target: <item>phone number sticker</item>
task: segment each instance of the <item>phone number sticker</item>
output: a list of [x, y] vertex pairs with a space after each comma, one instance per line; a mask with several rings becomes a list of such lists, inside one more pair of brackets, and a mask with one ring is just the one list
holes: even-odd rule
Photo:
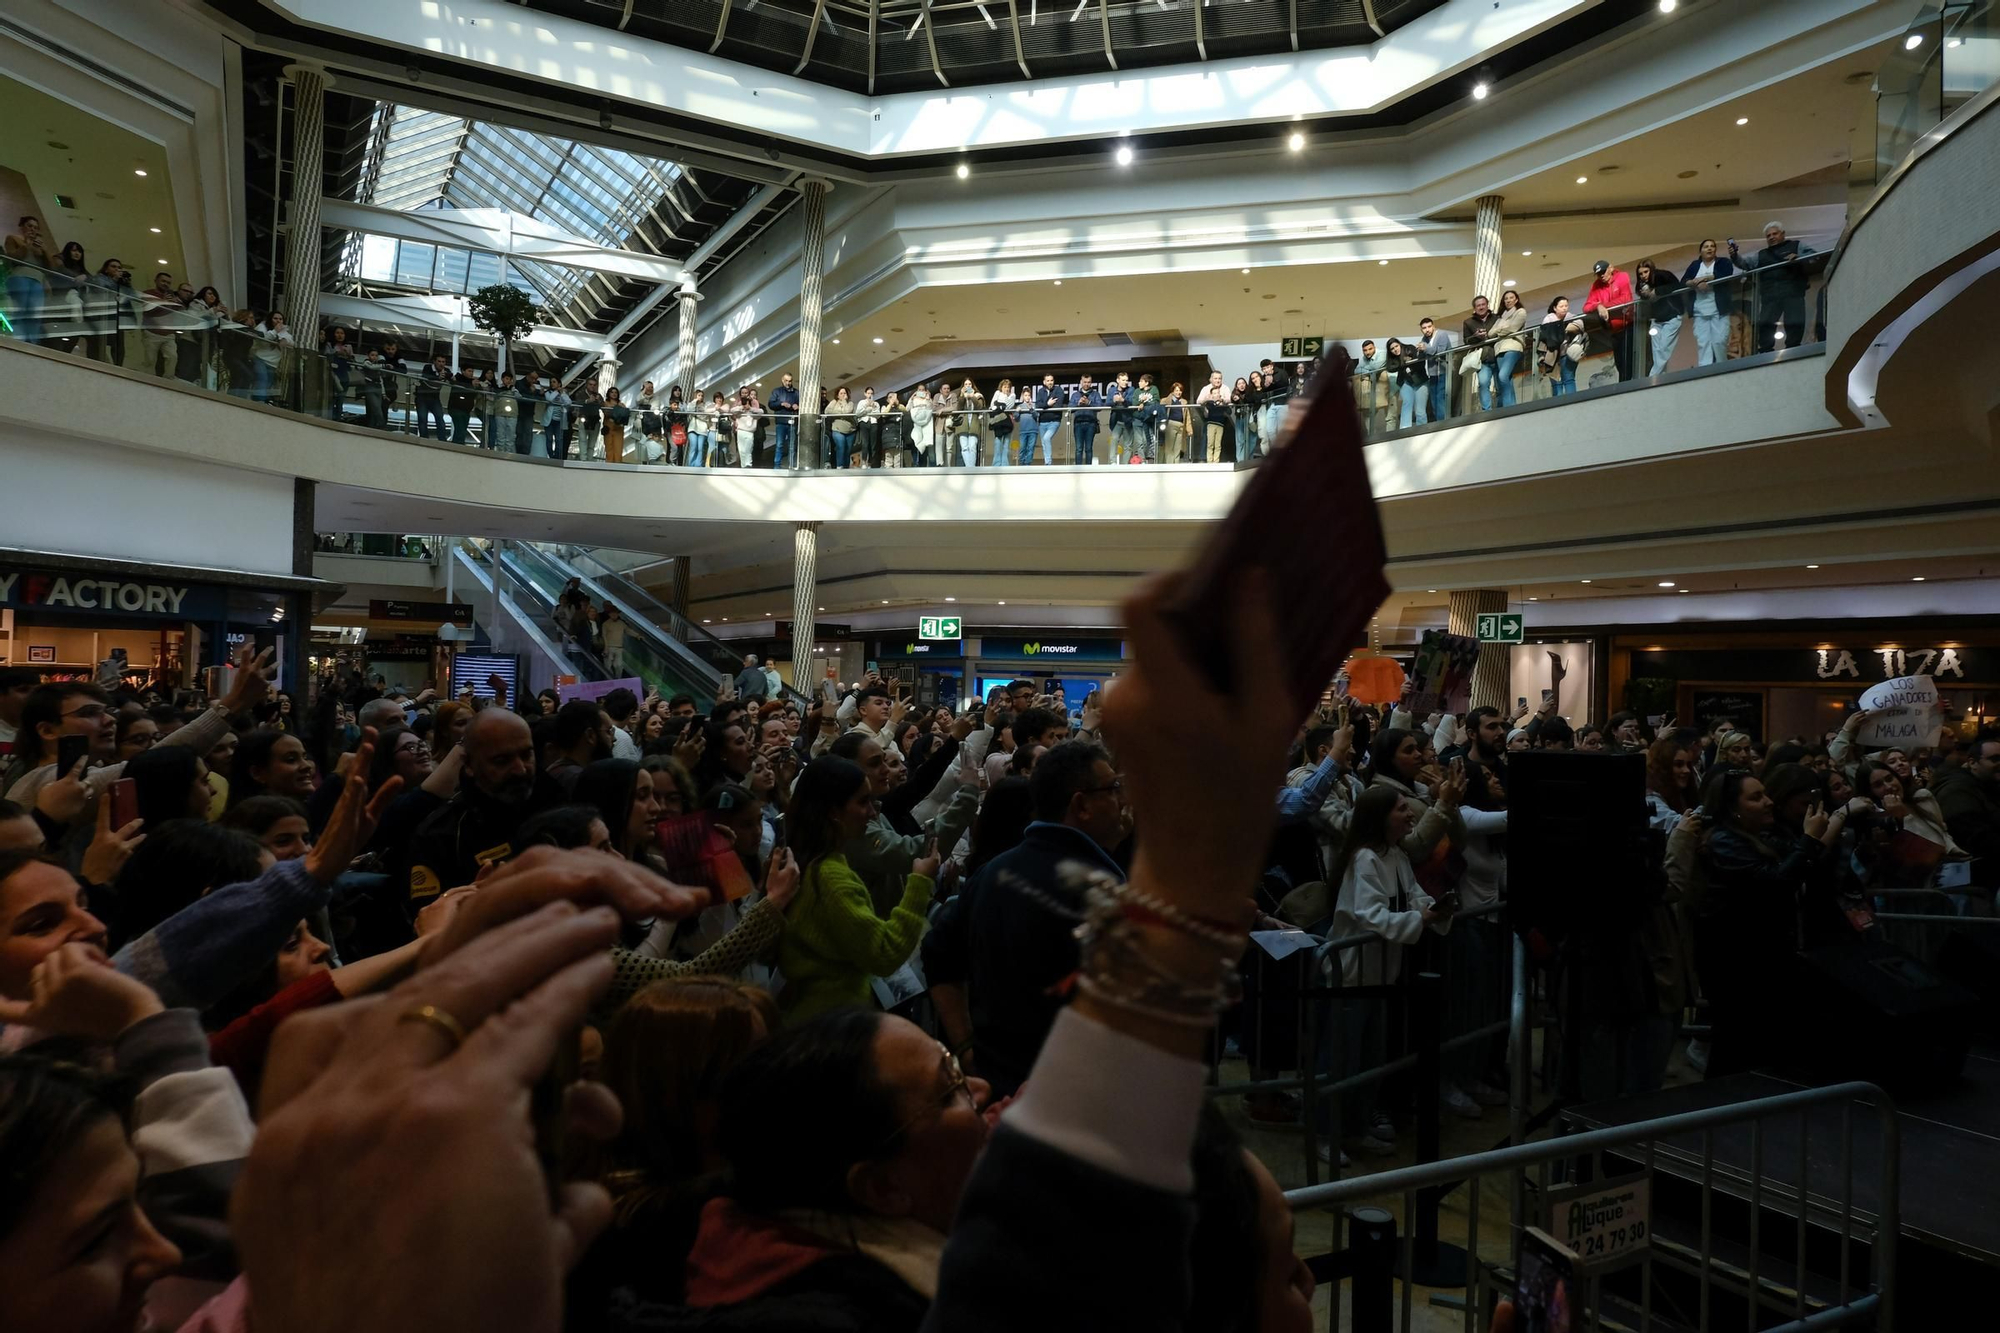
[[1583, 1265], [1593, 1269], [1614, 1267], [1645, 1252], [1650, 1246], [1650, 1176], [1644, 1175], [1614, 1181], [1552, 1187], [1547, 1194], [1546, 1231], [1574, 1251]]

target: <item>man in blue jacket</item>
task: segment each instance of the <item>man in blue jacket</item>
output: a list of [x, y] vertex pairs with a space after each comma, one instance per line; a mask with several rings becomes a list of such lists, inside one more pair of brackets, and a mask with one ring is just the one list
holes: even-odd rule
[[1142, 443], [1139, 431], [1138, 393], [1131, 384], [1129, 373], [1120, 371], [1105, 394], [1110, 410], [1110, 427], [1114, 451], [1114, 462], [1122, 464], [1130, 457], [1142, 456]]
[[1043, 463], [1047, 465], [1052, 463], [1052, 441], [1060, 426], [1068, 404], [1068, 397], [1065, 391], [1058, 387], [1054, 373], [1045, 373], [1041, 384], [1034, 392], [1033, 402], [1035, 410]]
[[1766, 247], [1753, 258], [1743, 258], [1734, 239], [1728, 242], [1729, 256], [1738, 270], [1756, 273], [1755, 350], [1760, 353], [1776, 350], [1778, 324], [1783, 321], [1786, 347], [1797, 347], [1811, 340], [1805, 317], [1805, 301], [1811, 273], [1819, 266], [1806, 263], [1817, 252], [1788, 236], [1782, 223], [1774, 220], [1765, 227]]
[[1098, 411], [1089, 410], [1103, 406], [1104, 396], [1093, 384], [1091, 375], [1081, 375], [1079, 384], [1072, 397], [1072, 404], [1077, 410], [1072, 417], [1072, 431], [1076, 463], [1090, 465], [1095, 463], [1094, 450], [1095, 438], [1102, 424]]
[[779, 470], [786, 467], [797, 438], [797, 418], [801, 400], [790, 373], [781, 376], [780, 386], [772, 392], [766, 406], [773, 415], [775, 450], [773, 466]]
[[1070, 862], [1125, 878], [1108, 851], [1125, 835], [1122, 783], [1102, 746], [1080, 739], [1056, 745], [1041, 756], [1030, 779], [1034, 818], [1019, 845], [988, 862], [944, 909], [922, 947], [923, 962], [949, 1043], [963, 1063], [993, 1084], [995, 1098], [1012, 1094], [1024, 1080], [1066, 999], [1055, 988], [1079, 965], [1073, 920], [1062, 912], [1081, 912], [1082, 892], [1063, 868]]

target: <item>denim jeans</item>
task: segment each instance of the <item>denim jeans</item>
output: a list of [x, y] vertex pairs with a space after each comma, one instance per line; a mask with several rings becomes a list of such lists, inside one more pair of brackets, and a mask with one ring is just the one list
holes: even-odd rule
[[1012, 426], [1010, 422], [1007, 426], [996, 428], [993, 433], [993, 447], [992, 466], [1001, 467], [1010, 466], [1011, 460]]
[[1406, 428], [1427, 423], [1429, 403], [1428, 386], [1404, 383], [1399, 386], [1400, 400], [1399, 428]]
[[[1044, 420], [1039, 423], [1038, 428], [1043, 465], [1052, 464], [1053, 440], [1060, 427], [1060, 421], [1052, 421]], [[1026, 463], [1029, 459], [1025, 457], [1021, 460]]]
[[1675, 316], [1658, 322], [1652, 328], [1652, 349], [1650, 375], [1657, 376], [1664, 372], [1676, 349], [1683, 323], [1683, 317]]
[[495, 450], [513, 451], [515, 445], [515, 437], [517, 416], [497, 414], [489, 419], [490, 426], [488, 447]]
[[978, 463], [978, 453], [979, 437], [975, 432], [959, 431], [956, 436], [957, 448], [961, 467], [975, 467]]
[[1556, 397], [1571, 395], [1576, 392], [1576, 363], [1570, 359], [1566, 353], [1559, 353], [1557, 365], [1557, 374], [1552, 377], [1551, 396]]
[[773, 420], [774, 456], [774, 468], [785, 469], [791, 456], [791, 450], [797, 439], [797, 421], [795, 416], [778, 416]]
[[1267, 403], [1262, 410], [1260, 422], [1261, 447], [1263, 452], [1268, 454], [1272, 449], [1278, 437], [1286, 409], [1286, 403]]
[[1091, 465], [1095, 463], [1094, 452], [1095, 440], [1098, 429], [1096, 422], [1089, 417], [1080, 417], [1073, 424], [1073, 436], [1075, 452], [1075, 462], [1080, 465]]
[[1253, 430], [1253, 418], [1250, 413], [1239, 409], [1235, 415], [1233, 425], [1235, 448], [1235, 460], [1246, 461], [1255, 456], [1256, 445]]
[[17, 336], [23, 341], [40, 343], [44, 336], [42, 316], [45, 298], [45, 288], [39, 275], [10, 274], [6, 279], [7, 312]]
[[[1331, 1005], [1322, 1011], [1318, 1049], [1313, 1053], [1313, 1065], [1319, 1074], [1337, 1073], [1344, 1078], [1387, 1063], [1387, 1000], [1346, 998], [1341, 1005], [1341, 1029], [1337, 1039], [1331, 1029]], [[1375, 1112], [1381, 1084], [1377, 1081], [1340, 1094], [1341, 1135], [1348, 1138], [1364, 1134], [1369, 1128]], [[1331, 1098], [1323, 1096], [1317, 1102], [1318, 1131], [1331, 1136]], [[1337, 1071], [1334, 1066], [1336, 1044], [1340, 1058]]]
[[1429, 421], [1440, 422], [1450, 417], [1450, 388], [1451, 362], [1447, 358], [1444, 368], [1430, 380], [1428, 387], [1429, 395]]
[[[1498, 403], [1499, 407], [1510, 407], [1516, 404], [1516, 391], [1514, 385], [1514, 377], [1524, 354], [1518, 350], [1499, 353], [1493, 368], [1493, 379], [1497, 387]], [[1482, 371], [1481, 388], [1482, 406], [1486, 406], [1487, 382], [1484, 371]]]
[[1024, 416], [1019, 426], [1018, 442], [1013, 465], [1025, 466], [1031, 463], [1038, 438], [1040, 433], [1038, 423], [1030, 416]]
[[[448, 423], [443, 411], [440, 400], [420, 396], [417, 400], [417, 415], [420, 421], [420, 435], [424, 438], [444, 438]], [[433, 434], [433, 421], [437, 432]]]
[[854, 436], [853, 432], [829, 431], [832, 444], [832, 455], [831, 466], [844, 470], [850, 466]]

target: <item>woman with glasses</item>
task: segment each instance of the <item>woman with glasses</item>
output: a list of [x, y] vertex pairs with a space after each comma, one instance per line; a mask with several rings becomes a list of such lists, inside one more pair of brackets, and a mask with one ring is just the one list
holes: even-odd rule
[[[988, 1085], [964, 1073], [952, 1055], [915, 1025], [895, 1017], [847, 1007], [778, 1033], [747, 1052], [723, 1080], [714, 1116], [718, 1154], [729, 1170], [729, 1194], [704, 1205], [688, 1264], [685, 1303], [696, 1315], [685, 1327], [915, 1330], [935, 1295], [947, 1232], [989, 1132], [984, 1114]], [[809, 1128], [800, 1124], [803, 1107], [812, 1107]]]
[[829, 755], [814, 761], [799, 774], [787, 813], [788, 840], [803, 870], [803, 883], [778, 957], [786, 982], [779, 1004], [788, 1023], [847, 1005], [873, 1005], [870, 977], [889, 975], [910, 958], [924, 932], [927, 906], [940, 859], [935, 849], [912, 861], [900, 898], [885, 917], [877, 914], [868, 884], [850, 865], [843, 849], [860, 841], [877, 813], [868, 778], [859, 764]]

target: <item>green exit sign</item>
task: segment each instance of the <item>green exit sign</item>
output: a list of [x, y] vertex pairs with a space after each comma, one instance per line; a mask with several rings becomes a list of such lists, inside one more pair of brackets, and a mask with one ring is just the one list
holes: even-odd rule
[[919, 625], [919, 638], [923, 640], [959, 640], [962, 636], [962, 619], [956, 616], [922, 616]]
[[1309, 359], [1321, 355], [1324, 347], [1324, 338], [1319, 336], [1305, 336], [1285, 338], [1281, 340], [1281, 356], [1287, 359]]
[[1524, 643], [1524, 617], [1519, 613], [1482, 613], [1476, 617], [1476, 633], [1480, 643], [1519, 644]]

